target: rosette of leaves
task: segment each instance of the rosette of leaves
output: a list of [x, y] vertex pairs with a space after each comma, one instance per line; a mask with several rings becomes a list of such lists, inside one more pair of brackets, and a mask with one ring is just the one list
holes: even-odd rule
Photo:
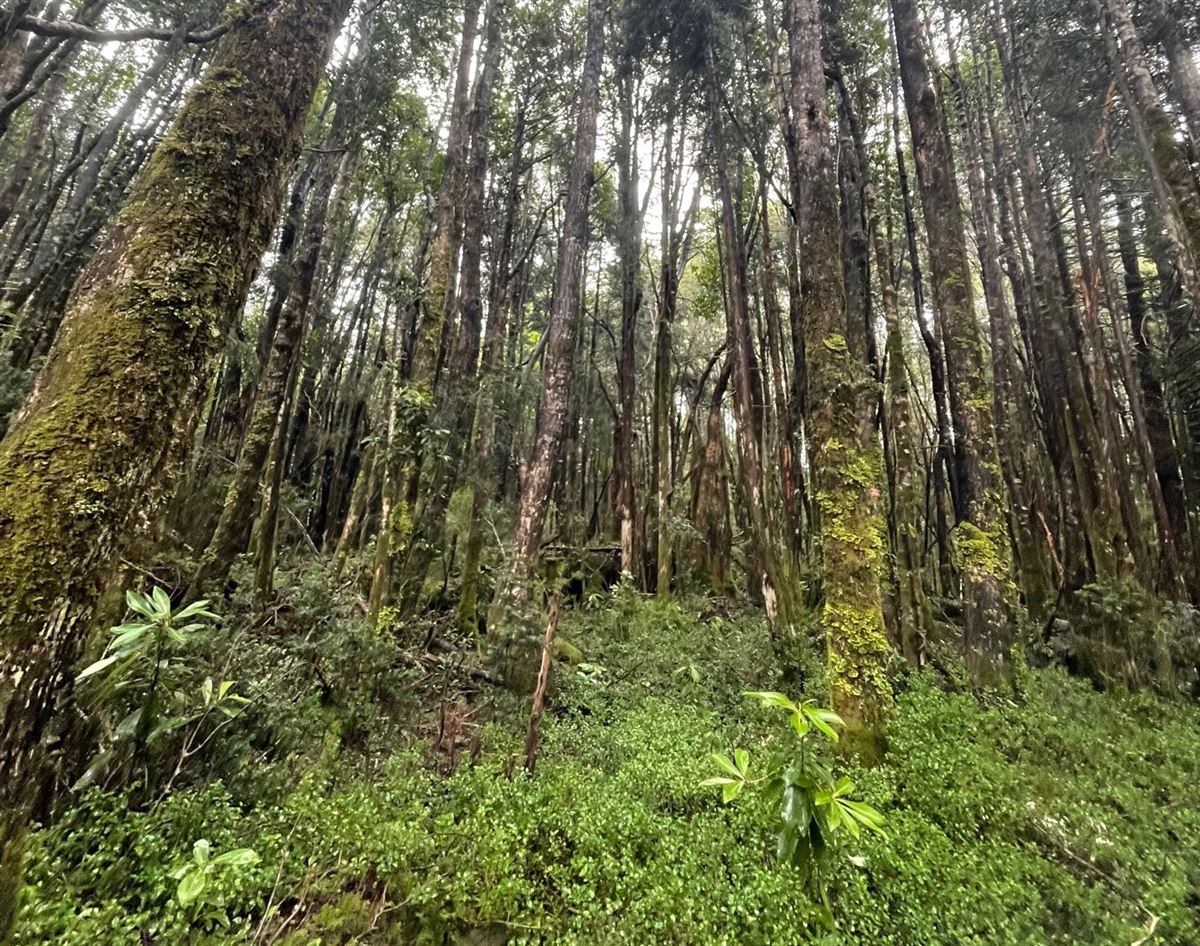
[[132, 763], [182, 729], [215, 713], [222, 718], [235, 718], [249, 701], [233, 692], [233, 682], [207, 679], [195, 690], [195, 669], [189, 666], [185, 656], [187, 645], [219, 617], [207, 610], [208, 602], [203, 599], [174, 610], [168, 593], [157, 586], [147, 593], [129, 590], [125, 598], [133, 619], [110, 629], [111, 638], [101, 658], [80, 672], [75, 681], [86, 685], [86, 695], [100, 713], [105, 731], [101, 748], [77, 783], [76, 789], [100, 780], [105, 773]]
[[230, 877], [258, 863], [260, 858], [254, 850], [246, 848], [235, 849], [213, 856], [208, 839], [199, 839], [193, 845], [192, 860], [173, 871], [171, 877], [178, 881], [175, 897], [180, 906], [186, 911], [190, 924], [208, 929], [219, 927], [225, 929], [230, 928], [230, 920], [226, 906], [223, 888]]
[[827, 885], [833, 853], [845, 838], [859, 839], [865, 831], [882, 835], [885, 818], [875, 807], [853, 798], [855, 784], [849, 777], [834, 772], [827, 750], [839, 740], [838, 730], [846, 725], [839, 715], [808, 700], [798, 703], [780, 692], [758, 691], [743, 694], [759, 701], [763, 707], [786, 712], [790, 740], [759, 765], [752, 764], [749, 751], [740, 747], [730, 756], [719, 752], [711, 757], [721, 773], [702, 781], [703, 787], [720, 787], [724, 803], [732, 802], [748, 789], [762, 792], [777, 812], [776, 852], [779, 860], [801, 869], [809, 892], [819, 901], [825, 921], [833, 925]]

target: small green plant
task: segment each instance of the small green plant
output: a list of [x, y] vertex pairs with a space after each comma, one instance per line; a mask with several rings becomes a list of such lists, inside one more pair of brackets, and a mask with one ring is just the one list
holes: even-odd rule
[[115, 686], [136, 675], [139, 670], [149, 669], [152, 680], [162, 668], [161, 662], [170, 644], [184, 645], [190, 635], [205, 628], [204, 620], [216, 620], [218, 616], [206, 610], [208, 600], [197, 601], [177, 611], [172, 610], [170, 598], [162, 588], [156, 587], [148, 594], [132, 590], [125, 592], [128, 608], [142, 618], [111, 628], [113, 639], [109, 643], [102, 658], [81, 671], [76, 678], [78, 682], [105, 672], [109, 684]]
[[181, 907], [187, 912], [189, 923], [193, 926], [201, 925], [207, 928], [219, 927], [227, 929], [230, 925], [229, 915], [219, 891], [219, 882], [227, 875], [256, 864], [259, 860], [258, 854], [250, 848], [234, 849], [212, 857], [210, 841], [200, 838], [193, 845], [192, 860], [173, 871], [170, 877], [178, 881], [175, 898]]
[[828, 893], [828, 876], [833, 852], [844, 835], [859, 839], [864, 829], [883, 835], [884, 816], [869, 804], [851, 798], [855, 785], [847, 776], [837, 776], [819, 750], [819, 742], [836, 743], [843, 720], [831, 710], [816, 706], [812, 700], [798, 704], [780, 692], [749, 692], [744, 695], [760, 701], [763, 707], [785, 710], [796, 743], [773, 754], [759, 772], [752, 767], [748, 750], [737, 748], [732, 757], [719, 753], [711, 757], [723, 773], [702, 781], [703, 787], [721, 787], [723, 802], [730, 803], [748, 788], [761, 789], [778, 808], [777, 857], [801, 869], [812, 894], [821, 902], [827, 923], [833, 924]]
[[[149, 748], [175, 732], [199, 720], [201, 725], [215, 712], [227, 719], [237, 715], [248, 701], [231, 692], [233, 681], [222, 681], [215, 685], [210, 677], [199, 689], [199, 706], [183, 695], [188, 685], [188, 668], [178, 653], [218, 616], [207, 610], [208, 601], [201, 600], [174, 610], [167, 592], [157, 586], [148, 593], [127, 590], [126, 602], [135, 619], [110, 629], [111, 638], [102, 657], [81, 671], [76, 679], [80, 684], [89, 681], [89, 697], [99, 709], [113, 714], [107, 741], [110, 745], [98, 754], [76, 786], [81, 787], [97, 780], [115, 761], [137, 762]], [[196, 727], [190, 734], [183, 758], [190, 754], [201, 735]]]

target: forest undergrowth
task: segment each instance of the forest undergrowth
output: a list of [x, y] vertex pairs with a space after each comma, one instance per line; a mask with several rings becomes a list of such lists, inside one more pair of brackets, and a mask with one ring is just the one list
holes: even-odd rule
[[[781, 740], [778, 719], [743, 692], [791, 688], [791, 695], [824, 701], [823, 656], [814, 644], [801, 681], [779, 679], [765, 619], [747, 604], [696, 597], [662, 603], [622, 585], [563, 610], [563, 646], [534, 777], [519, 764], [528, 705], [482, 683], [470, 642], [453, 638], [452, 623], [372, 629], [353, 595], [307, 564], [265, 615], [236, 600], [223, 603], [224, 620], [191, 634], [174, 654], [173, 701], [212, 700], [213, 685], [240, 700], [211, 732], [195, 713], [127, 764], [88, 769], [59, 820], [32, 834], [27, 893], [15, 943], [66, 946], [249, 943], [283, 946], [442, 944], [916, 944], [1193, 944], [1200, 941], [1200, 796], [1200, 711], [1147, 693], [1106, 693], [1057, 669], [1019, 670], [1011, 694], [976, 696], [945, 674], [926, 671], [901, 677], [884, 760], [873, 768], [839, 760], [859, 796], [886, 814], [885, 834], [854, 839], [838, 848], [829, 885], [836, 928], [824, 922], [797, 869], [775, 860], [772, 805], [750, 792], [728, 804], [704, 780], [715, 773], [711, 754], [744, 745], [754, 759]], [[90, 735], [99, 744], [117, 745], [103, 727]], [[80, 699], [117, 699], [84, 687]]]

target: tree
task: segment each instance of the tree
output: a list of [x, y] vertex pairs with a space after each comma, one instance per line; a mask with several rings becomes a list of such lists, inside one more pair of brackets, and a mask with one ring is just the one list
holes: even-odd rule
[[796, 161], [802, 186], [796, 216], [800, 237], [802, 319], [805, 335], [808, 421], [820, 542], [821, 618], [828, 649], [828, 667], [835, 708], [847, 722], [849, 739], [868, 755], [874, 753], [892, 701], [887, 665], [892, 651], [883, 624], [881, 589], [885, 538], [881, 507], [884, 476], [881, 450], [874, 426], [874, 409], [879, 397], [862, 348], [852, 349], [850, 340], [863, 337], [864, 332], [848, 328], [839, 220], [837, 173], [833, 157], [822, 50], [822, 31], [817, 0], [791, 0], [790, 55], [792, 66], [791, 106], [795, 125]]
[[915, 0], [893, 0], [892, 7], [901, 78], [912, 133], [914, 157], [929, 243], [935, 304], [944, 343], [959, 478], [955, 546], [964, 583], [963, 596], [966, 609], [967, 653], [979, 672], [993, 672], [1005, 663], [1012, 639], [1011, 566], [1002, 481], [993, 428], [992, 404], [984, 363], [984, 349], [974, 311], [971, 270], [967, 254], [961, 204], [949, 140], [944, 132]]
[[112, 566], [139, 527], [152, 523], [176, 476], [219, 352], [278, 213], [281, 184], [298, 151], [300, 131], [348, 0], [259, 0], [227, 38], [139, 179], [111, 232], [75, 288], [58, 340], [31, 396], [0, 446], [0, 637], [6, 681], [0, 699], [0, 942], [7, 937], [16, 908], [24, 830], [44, 769], [43, 741], [68, 693], [67, 681]]
[[585, 56], [580, 85], [572, 162], [570, 166], [549, 324], [546, 333], [542, 388], [532, 453], [524, 477], [505, 579], [492, 608], [488, 623], [497, 641], [495, 658], [503, 667], [503, 674], [517, 686], [533, 683], [529, 670], [536, 671], [536, 638], [532, 648], [521, 645], [525, 639], [517, 629], [532, 593], [530, 582], [552, 489], [554, 472], [562, 451], [580, 317], [584, 253], [588, 235], [588, 200], [594, 181], [596, 130], [609, 0], [589, 0]]

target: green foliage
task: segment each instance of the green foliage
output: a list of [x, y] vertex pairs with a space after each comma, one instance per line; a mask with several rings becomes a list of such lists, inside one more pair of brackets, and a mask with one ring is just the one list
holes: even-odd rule
[[[53, 943], [57, 946], [139, 946], [144, 942], [212, 944], [241, 941], [250, 916], [269, 895], [278, 859], [282, 855], [281, 838], [266, 826], [250, 821], [219, 782], [202, 789], [176, 792], [144, 811], [129, 808], [124, 795], [90, 790], [78, 797], [52, 830], [33, 833], [24, 906], [15, 942], [27, 946]], [[219, 904], [230, 926], [210, 940], [178, 897], [180, 867], [193, 862], [195, 838], [207, 838], [213, 850], [233, 851], [251, 838], [265, 862], [211, 871], [205, 883], [204, 900], [209, 904]]]
[[171, 877], [179, 882], [176, 891], [176, 902], [188, 912], [192, 926], [229, 929], [230, 919], [217, 882], [227, 873], [247, 868], [257, 863], [259, 858], [253, 850], [246, 848], [233, 849], [212, 857], [210, 844], [205, 838], [194, 842], [192, 860], [171, 873]]
[[1130, 579], [1108, 579], [1085, 586], [1077, 593], [1070, 625], [1066, 632], [1050, 641], [1053, 654], [1106, 688], [1136, 689], [1149, 686], [1169, 695], [1184, 695], [1197, 685], [1197, 669], [1200, 665], [1200, 616], [1187, 604], [1162, 601]]
[[872, 805], [850, 798], [855, 783], [845, 775], [837, 777], [826, 760], [820, 756], [821, 737], [834, 744], [840, 739], [836, 730], [846, 725], [835, 712], [816, 706], [812, 700], [796, 703], [780, 692], [763, 691], [744, 694], [759, 701], [763, 707], [785, 710], [795, 746], [774, 752], [760, 774], [751, 771], [749, 751], [737, 748], [732, 758], [719, 752], [711, 757], [723, 773], [703, 780], [702, 787], [721, 787], [723, 802], [730, 803], [747, 787], [760, 788], [777, 808], [779, 827], [776, 835], [778, 860], [798, 867], [812, 893], [820, 899], [825, 920], [832, 926], [827, 876], [831, 866], [832, 854], [843, 834], [859, 839], [863, 829], [881, 834], [884, 818]]
[[111, 638], [102, 657], [77, 674], [76, 683], [90, 682], [85, 695], [107, 726], [101, 748], [75, 786], [80, 789], [102, 778], [109, 771], [133, 763], [150, 751], [162, 748], [177, 732], [184, 731], [182, 754], [176, 767], [176, 774], [198, 744], [211, 738], [213, 732], [241, 714], [249, 700], [233, 691], [234, 681], [206, 678], [193, 690], [186, 685], [196, 672], [188, 657], [189, 647], [217, 616], [207, 610], [208, 601], [201, 600], [175, 610], [166, 591], [156, 586], [149, 593], [127, 590], [125, 600], [135, 619], [110, 629]]
[[[82, 791], [53, 823], [32, 833], [27, 904], [17, 934], [17, 946], [141, 946], [142, 942], [372, 946], [466, 942], [584, 944], [665, 943], [753, 946], [1055, 946], [1134, 943], [1156, 922], [1152, 944], [1188, 946], [1200, 940], [1200, 854], [1189, 841], [1200, 834], [1200, 714], [1146, 694], [1106, 695], [1057, 671], [1021, 674], [1022, 704], [944, 693], [930, 675], [917, 675], [898, 700], [885, 761], [872, 769], [847, 760], [807, 797], [809, 808], [840, 821], [846, 838], [868, 810], [887, 811], [887, 832], [861, 831], [854, 857], [830, 858], [822, 877], [839, 929], [827, 929], [804, 867], [776, 855], [782, 803], [759, 781], [794, 763], [806, 742], [805, 770], [833, 767], [822, 755], [838, 722], [816, 703], [776, 695], [769, 636], [760, 616], [649, 601], [627, 587], [562, 621], [588, 659], [564, 680], [548, 710], [537, 776], [509, 775], [519, 730], [496, 720], [479, 732], [480, 757], [444, 778], [396, 724], [390, 687], [371, 684], [401, 664], [395, 643], [371, 635], [352, 604], [318, 576], [305, 574], [285, 589], [286, 623], [267, 635], [221, 629], [203, 642], [237, 655], [227, 670], [247, 681], [254, 703], [197, 758], [225, 775], [203, 786], [184, 780], [167, 796], [146, 803], [121, 792]], [[200, 837], [213, 853], [253, 850], [261, 861], [209, 872], [202, 896], [184, 908], [177, 897]], [[703, 785], [710, 754], [730, 745], [748, 747], [725, 761], [756, 786], [728, 806]], [[201, 899], [225, 913], [228, 931], [203, 908], [193, 924], [192, 908]], [[784, 716], [767, 715], [741, 695], [749, 688]], [[312, 682], [313, 665], [320, 665], [330, 695]], [[273, 765], [248, 764], [266, 754]]]

